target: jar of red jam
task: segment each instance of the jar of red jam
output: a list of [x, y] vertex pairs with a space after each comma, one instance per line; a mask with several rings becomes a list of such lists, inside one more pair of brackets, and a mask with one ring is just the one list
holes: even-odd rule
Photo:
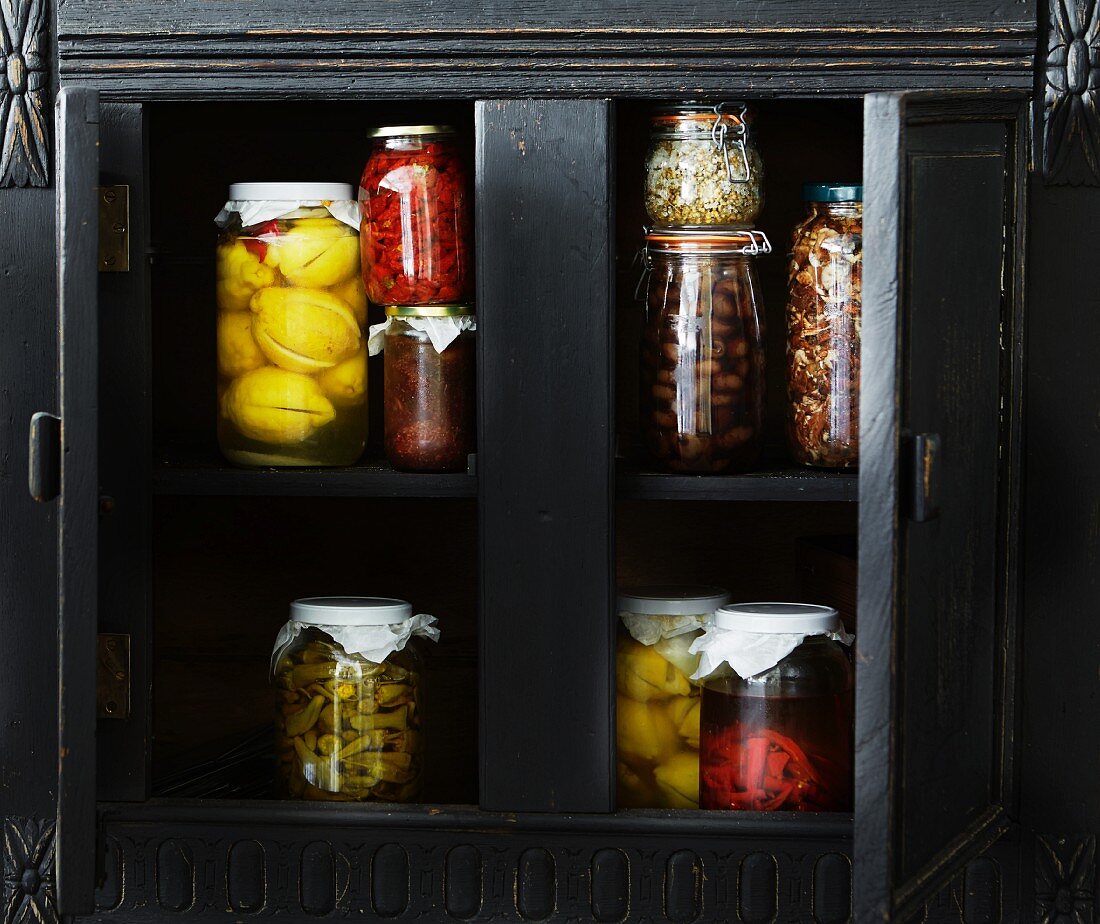
[[387, 306], [384, 351], [384, 438], [386, 456], [395, 469], [420, 472], [464, 472], [475, 441], [475, 322], [469, 305], [436, 305], [432, 306]]
[[362, 264], [365, 284], [370, 301], [380, 305], [419, 305], [457, 303], [472, 298], [473, 266], [469, 182], [454, 130], [447, 125], [386, 126], [372, 131], [372, 148], [361, 178], [360, 191]]
[[807, 604], [757, 603], [725, 606], [716, 612], [704, 635], [693, 644], [704, 665], [723, 659], [719, 667], [703, 678], [700, 709], [700, 808], [764, 811], [852, 811], [854, 673], [844, 645], [851, 643], [834, 608]]

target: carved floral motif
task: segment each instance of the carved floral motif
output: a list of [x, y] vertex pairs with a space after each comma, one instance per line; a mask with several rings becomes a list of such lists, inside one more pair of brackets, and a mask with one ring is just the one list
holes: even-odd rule
[[1036, 842], [1036, 866], [1035, 901], [1036, 921], [1040, 924], [1093, 924], [1095, 905], [1096, 861], [1096, 837], [1067, 838], [1037, 837]]
[[54, 902], [54, 823], [36, 819], [8, 817], [3, 826], [4, 876], [3, 924], [55, 924], [60, 921]]
[[1100, 5], [1097, 0], [1049, 0], [1049, 24], [1044, 111], [1045, 121], [1043, 166], [1048, 183], [1100, 184]]

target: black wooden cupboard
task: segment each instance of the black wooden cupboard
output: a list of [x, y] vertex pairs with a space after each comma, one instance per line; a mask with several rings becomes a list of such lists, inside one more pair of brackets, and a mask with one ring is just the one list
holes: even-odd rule
[[[1100, 136], [1096, 96], [1100, 19], [1095, 1], [964, 0], [943, 6], [906, 0], [556, 3], [155, 2], [147, 0], [3, 0], [0, 335], [0, 597], [6, 657], [0, 681], [0, 774], [5, 921], [314, 919], [746, 921], [1092, 921], [1096, 891], [1097, 626], [1091, 616], [1098, 497], [1093, 354]], [[476, 175], [479, 449], [466, 474], [412, 477], [373, 461], [335, 471], [242, 471], [220, 463], [212, 438], [211, 220], [234, 179], [355, 179], [370, 124], [448, 120], [460, 125]], [[686, 98], [746, 98], [757, 108], [768, 176], [762, 225], [781, 253], [803, 180], [862, 174], [866, 190], [862, 466], [858, 476], [800, 472], [777, 458], [757, 474], [708, 478], [655, 475], [636, 464], [632, 443], [632, 263], [640, 229], [639, 172], [648, 103]], [[855, 814], [802, 817], [615, 810], [613, 603], [616, 582], [644, 576], [725, 579], [743, 596], [786, 596], [795, 578], [794, 539], [833, 532], [859, 533]], [[350, 589], [401, 593], [442, 618], [436, 747], [427, 804], [400, 808], [276, 802], [263, 791], [264, 664], [289, 598]], [[783, 256], [760, 268], [772, 331], [782, 325]]]

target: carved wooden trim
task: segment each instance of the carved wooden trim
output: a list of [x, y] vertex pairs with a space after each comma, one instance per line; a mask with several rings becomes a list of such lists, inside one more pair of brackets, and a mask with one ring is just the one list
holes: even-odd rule
[[0, 88], [0, 124], [2, 128], [2, 148], [0, 152], [0, 187], [47, 186], [49, 181], [49, 137], [47, 109], [47, 65], [46, 54], [49, 4], [44, 0], [0, 0], [0, 47], [4, 61], [4, 73]]
[[2, 924], [58, 924], [60, 920], [54, 901], [54, 822], [39, 819], [8, 816], [3, 823], [4, 888]]
[[1096, 867], [1096, 840], [1095, 836], [1069, 837], [1038, 836], [1035, 845], [1035, 920], [1041, 924], [1093, 924], [1095, 911]]
[[1048, 0], [1049, 20], [1045, 79], [1043, 172], [1048, 184], [1083, 185], [1100, 185], [1100, 3], [1096, 0]]

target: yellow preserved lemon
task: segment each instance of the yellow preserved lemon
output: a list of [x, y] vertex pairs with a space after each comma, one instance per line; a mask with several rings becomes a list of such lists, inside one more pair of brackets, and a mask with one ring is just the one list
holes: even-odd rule
[[290, 283], [296, 286], [325, 287], [340, 284], [359, 272], [360, 261], [359, 240], [353, 229], [334, 219], [299, 219], [284, 233], [271, 241], [266, 262], [275, 264]]
[[263, 264], [240, 240], [231, 243], [218, 245], [216, 259], [216, 289], [218, 308], [223, 311], [247, 311], [252, 296], [257, 290], [274, 284], [276, 276], [275, 271], [269, 266]]
[[617, 745], [620, 756], [627, 761], [647, 763], [661, 763], [679, 748], [679, 738], [675, 727], [663, 708], [642, 703], [620, 695], [617, 699]]
[[620, 639], [617, 647], [616, 670], [617, 692], [639, 701], [666, 699], [672, 696], [687, 696], [690, 691], [690, 684], [686, 676], [672, 664], [650, 647], [641, 644], [632, 639]]
[[689, 746], [697, 749], [699, 745], [700, 725], [700, 699], [696, 697], [690, 698], [677, 698], [669, 702], [669, 710], [670, 717], [677, 728], [678, 734], [685, 739]]
[[352, 310], [357, 322], [361, 327], [366, 323], [368, 303], [366, 290], [360, 273], [356, 273], [345, 282], [329, 288], [332, 293], [347, 303]]
[[217, 324], [217, 348], [218, 370], [224, 376], [233, 378], [265, 365], [265, 357], [252, 336], [252, 319], [250, 313], [233, 311], [219, 313]]
[[317, 381], [325, 395], [338, 407], [352, 407], [362, 404], [366, 393], [367, 375], [367, 350], [364, 344], [357, 353], [333, 367], [317, 374]]
[[664, 804], [673, 808], [697, 808], [699, 801], [699, 757], [693, 752], [681, 752], [674, 755], [655, 769], [654, 777], [663, 797]]
[[244, 436], [263, 442], [277, 444], [290, 444], [303, 441], [317, 429], [332, 421], [335, 415], [332, 403], [326, 398], [314, 378], [268, 366], [247, 373], [234, 381], [227, 390], [222, 400], [223, 413]]
[[651, 784], [647, 781], [625, 762], [617, 760], [617, 800], [620, 807], [641, 808], [653, 807], [659, 802]]
[[360, 329], [351, 310], [344, 301], [325, 291], [303, 288], [265, 288], [256, 293], [251, 300], [253, 336], [267, 358], [280, 367], [292, 372], [311, 373], [330, 368], [353, 355], [359, 349], [361, 337]]

